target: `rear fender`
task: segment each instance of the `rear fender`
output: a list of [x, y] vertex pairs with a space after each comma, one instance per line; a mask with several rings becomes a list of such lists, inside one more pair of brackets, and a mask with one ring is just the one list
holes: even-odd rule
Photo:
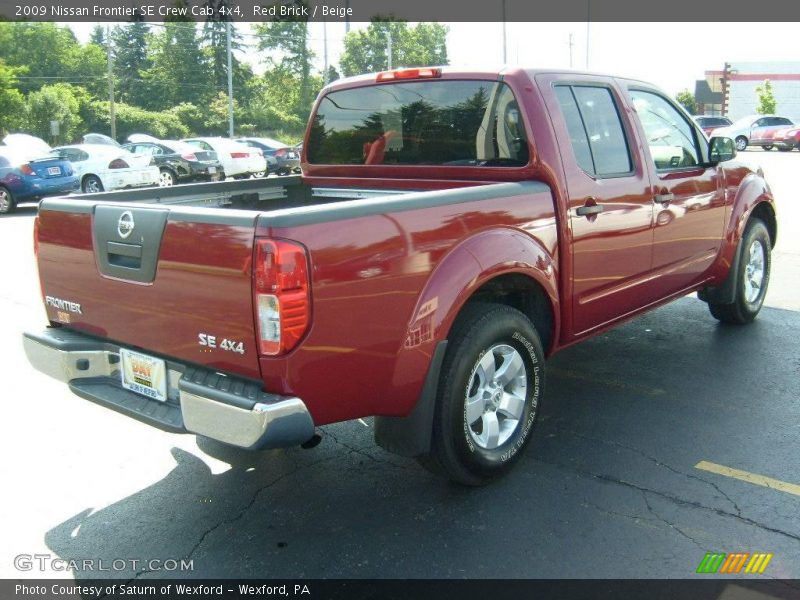
[[439, 372], [443, 359], [448, 334], [460, 311], [478, 289], [487, 282], [498, 276], [515, 273], [530, 277], [543, 288], [551, 304], [554, 320], [552, 339], [557, 339], [559, 309], [558, 304], [556, 263], [552, 256], [538, 240], [512, 229], [498, 228], [478, 233], [457, 246], [434, 269], [411, 316], [403, 346], [400, 350], [396, 364], [392, 384], [393, 388], [414, 391], [399, 398], [391, 412], [399, 417], [376, 417], [376, 442], [385, 449], [408, 456], [424, 454], [429, 448], [434, 407], [438, 390]]

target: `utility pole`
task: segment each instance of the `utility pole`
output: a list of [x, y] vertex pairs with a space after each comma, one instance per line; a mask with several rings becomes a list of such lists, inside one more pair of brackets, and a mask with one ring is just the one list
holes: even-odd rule
[[506, 20], [506, 0], [502, 0], [502, 26], [503, 64], [507, 64], [507, 43]]
[[574, 47], [573, 39], [573, 35], [571, 32], [569, 35], [568, 47], [569, 45], [569, 67], [573, 69], [573, 45]]
[[590, 25], [591, 21], [590, 4], [590, 0], [587, 0], [587, 11], [586, 34], [586, 69], [589, 70], [590, 45]]
[[345, 10], [346, 8], [345, 17], [345, 32], [348, 33], [350, 32], [350, 19], [349, 14], [350, 4], [350, 0], [346, 0], [345, 3]]
[[326, 19], [323, 19], [323, 46], [324, 44], [323, 53], [324, 64], [323, 79], [323, 85], [327, 85], [329, 76], [328, 51], [327, 24]]
[[388, 65], [387, 69], [390, 70], [392, 69], [392, 64], [393, 60], [392, 53], [392, 38], [391, 31], [387, 31], [387, 53]]
[[227, 72], [228, 94], [229, 132], [229, 137], [233, 138], [234, 134], [233, 87], [232, 59], [231, 40], [231, 29], [232, 25], [229, 19], [226, 23], [226, 38], [227, 60]]
[[106, 42], [107, 58], [108, 84], [110, 108], [110, 115], [111, 137], [116, 140], [115, 104], [113, 73], [113, 61], [111, 47], [111, 29], [110, 25], [106, 25]]

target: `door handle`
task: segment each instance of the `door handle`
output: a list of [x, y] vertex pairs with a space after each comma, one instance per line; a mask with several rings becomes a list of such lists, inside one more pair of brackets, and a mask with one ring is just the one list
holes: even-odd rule
[[576, 214], [579, 216], [585, 216], [596, 215], [604, 211], [604, 205], [594, 204], [596, 205], [585, 205], [580, 207], [576, 209]]
[[670, 202], [674, 201], [675, 197], [673, 193], [665, 193], [661, 194], [655, 194], [653, 201], [660, 204], [665, 205], [669, 204]]

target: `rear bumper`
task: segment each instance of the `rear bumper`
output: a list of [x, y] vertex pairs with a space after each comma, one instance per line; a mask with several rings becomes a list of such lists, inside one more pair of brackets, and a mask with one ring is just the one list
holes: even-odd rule
[[263, 391], [256, 382], [166, 360], [168, 383], [168, 400], [163, 402], [140, 395], [121, 387], [119, 346], [63, 328], [49, 328], [40, 333], [24, 333], [23, 340], [26, 356], [36, 369], [68, 385], [77, 395], [167, 431], [199, 434], [231, 445], [249, 449], [288, 447], [302, 444], [314, 435], [314, 423], [305, 405], [299, 398], [275, 395]]

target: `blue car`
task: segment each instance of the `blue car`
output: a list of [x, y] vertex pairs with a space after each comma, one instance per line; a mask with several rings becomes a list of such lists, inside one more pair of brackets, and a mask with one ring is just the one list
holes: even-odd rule
[[46, 196], [66, 194], [79, 188], [79, 178], [74, 172], [70, 162], [61, 158], [49, 156], [31, 159], [9, 147], [0, 147], [0, 215], [12, 212], [19, 203], [37, 201]]

